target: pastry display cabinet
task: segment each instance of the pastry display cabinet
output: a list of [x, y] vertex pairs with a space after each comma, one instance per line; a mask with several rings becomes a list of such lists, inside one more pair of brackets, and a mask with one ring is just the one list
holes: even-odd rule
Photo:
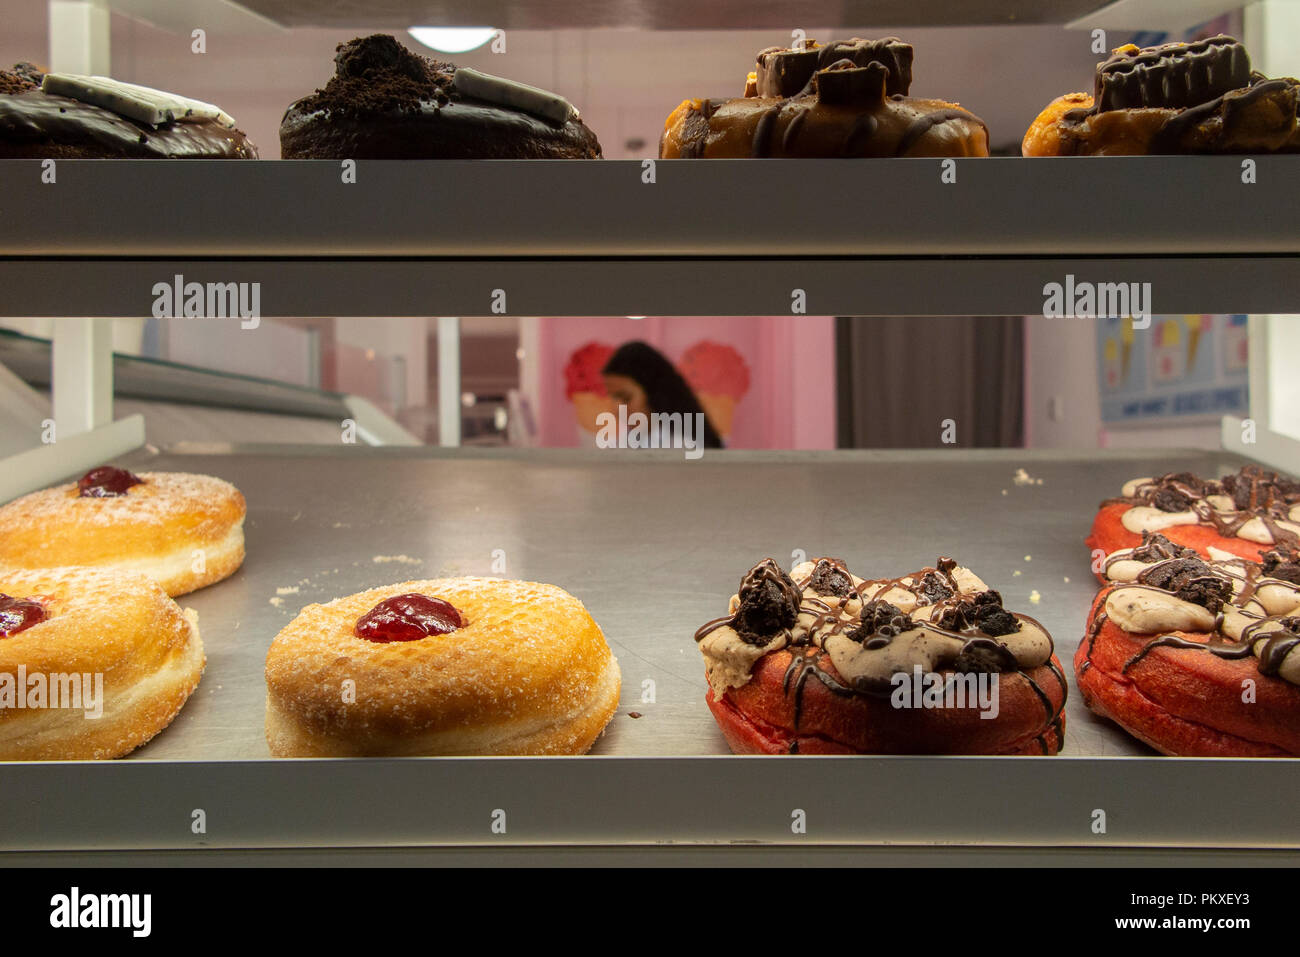
[[[128, 469], [206, 472], [233, 482], [248, 498], [247, 559], [236, 576], [180, 600], [198, 611], [209, 661], [199, 688], [169, 730], [123, 761], [0, 765], [0, 852], [519, 846], [1011, 847], [1295, 849], [1300, 829], [1277, 824], [1276, 803], [1300, 782], [1300, 759], [1163, 758], [1086, 709], [1071, 674], [1063, 753], [1039, 758], [861, 756], [788, 759], [732, 756], [709, 712], [694, 629], [720, 613], [742, 572], [764, 556], [848, 555], [882, 576], [954, 556], [1048, 627], [1067, 672], [1096, 587], [1083, 541], [1097, 505], [1133, 477], [1183, 470], [1214, 476], [1252, 462], [1300, 472], [1300, 444], [1286, 368], [1300, 296], [1300, 235], [1293, 220], [1300, 158], [1257, 156], [872, 161], [868, 177], [854, 161], [362, 162], [346, 184], [336, 162], [57, 161], [57, 185], [42, 183], [40, 160], [0, 160], [0, 314], [55, 318], [51, 401], [80, 425], [52, 447], [25, 450], [0, 463], [6, 500], [107, 460]], [[1250, 313], [1250, 442], [1239, 419], [1225, 419], [1216, 448], [720, 451], [686, 462], [679, 451], [457, 448], [458, 330], [485, 316], [1045, 316], [1046, 287], [1068, 279], [1144, 286], [1153, 313]], [[570, 758], [270, 759], [263, 734], [265, 649], [300, 606], [402, 579], [494, 574], [499, 552], [509, 577], [558, 583], [583, 601], [605, 633], [624, 673], [621, 707], [590, 755]], [[184, 282], [259, 284], [261, 317], [446, 317], [438, 328], [444, 447], [412, 446], [376, 412], [367, 445], [145, 444], [142, 422], [112, 419], [115, 369], [104, 319], [155, 315], [156, 286]], [[821, 24], [1093, 23], [1129, 29], [1133, 3], [928, 3], [798, 4], [778, 16], [739, 5], [648, 3], [632, 27], [785, 27], [796, 11]], [[407, 25], [412, 6], [248, 0], [226, 12], [288, 26]], [[506, 29], [606, 27], [616, 14], [605, 4], [474, 5]], [[346, 396], [307, 391], [287, 397], [261, 382], [224, 379], [190, 397], [220, 405], [242, 389], [252, 405], [288, 402], [320, 419], [357, 411]], [[1208, 833], [1200, 816], [1169, 812], [1187, 800], [1233, 808]], [[174, 28], [167, 4], [121, 2], [113, 6]], [[433, 12], [456, 24], [469, 6], [449, 2]]]

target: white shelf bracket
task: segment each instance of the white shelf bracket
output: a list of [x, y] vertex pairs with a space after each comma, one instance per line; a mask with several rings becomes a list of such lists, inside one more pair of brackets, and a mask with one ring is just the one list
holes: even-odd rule
[[70, 435], [93, 430], [111, 423], [113, 416], [113, 365], [111, 320], [84, 318], [58, 318], [55, 323], [52, 357], [52, 398], [54, 423], [60, 435]]
[[439, 444], [444, 447], [455, 447], [461, 445], [461, 376], [460, 353], [460, 319], [456, 317], [439, 317], [437, 327]]

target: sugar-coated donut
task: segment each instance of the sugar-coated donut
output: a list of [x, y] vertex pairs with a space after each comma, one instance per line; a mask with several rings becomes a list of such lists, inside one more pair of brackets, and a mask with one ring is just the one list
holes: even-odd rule
[[266, 659], [267, 702], [266, 735], [273, 756], [582, 754], [591, 747], [617, 709], [621, 684], [619, 669], [602, 633], [580, 601], [554, 585], [483, 578], [451, 578], [394, 584], [305, 608], [274, 638]]
[[1260, 563], [1226, 555], [1206, 562], [1193, 551], [1158, 534], [1149, 534], [1141, 546], [1109, 555], [1105, 564], [1108, 581], [1093, 603], [1087, 631], [1074, 659], [1077, 681], [1087, 706], [1159, 751], [1180, 756], [1300, 756], [1300, 617], [1300, 554], [1288, 549], [1269, 552]]
[[730, 615], [707, 623], [697, 633], [710, 687], [705, 698], [733, 752], [745, 754], [1056, 754], [1063, 744], [1066, 683], [1047, 631], [1031, 618], [1004, 610], [1000, 595], [950, 558], [902, 578], [866, 581], [853, 575], [840, 560], [823, 558], [797, 565], [788, 576], [770, 558], [749, 571], [730, 604]]
[[78, 481], [36, 492], [0, 507], [0, 566], [19, 568], [45, 568], [62, 566], [92, 566], [142, 574], [157, 581], [170, 596], [182, 595], [226, 578], [239, 568], [244, 558], [243, 523], [246, 511], [244, 496], [231, 484], [207, 475], [159, 472], [132, 473], [108, 466], [92, 470]]
[[[1157, 533], [1180, 546], [1186, 546], [1207, 559], [1224, 553], [1255, 561], [1277, 546], [1292, 547], [1300, 544], [1300, 483], [1252, 465], [1219, 479], [1204, 480], [1190, 473], [1172, 473], [1152, 478], [1137, 478], [1126, 483], [1119, 498], [1103, 502], [1086, 543], [1090, 550], [1105, 555], [1140, 546], [1147, 535]], [[1100, 581], [1107, 581], [1103, 568], [1093, 568]]]
[[0, 760], [81, 760], [119, 757], [146, 743], [171, 723], [198, 684], [206, 661], [194, 611], [181, 609], [156, 582], [139, 575], [91, 568], [57, 568], [41, 570], [0, 569]]

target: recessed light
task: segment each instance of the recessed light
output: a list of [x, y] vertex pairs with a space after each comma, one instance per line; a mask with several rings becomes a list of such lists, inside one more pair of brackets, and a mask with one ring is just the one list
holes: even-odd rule
[[411, 26], [407, 32], [422, 45], [443, 53], [464, 53], [477, 49], [492, 40], [498, 31], [492, 27], [451, 27]]

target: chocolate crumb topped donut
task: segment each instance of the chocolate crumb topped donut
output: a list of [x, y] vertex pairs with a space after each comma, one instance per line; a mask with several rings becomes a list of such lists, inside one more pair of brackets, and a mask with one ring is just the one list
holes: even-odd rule
[[107, 78], [43, 72], [29, 63], [20, 63], [11, 71], [0, 70], [0, 158], [257, 159], [257, 150], [226, 113], [211, 104]]
[[982, 120], [952, 102], [908, 97], [912, 76], [913, 48], [894, 36], [878, 40], [854, 39], [822, 45], [810, 39], [793, 48], [769, 48], [759, 52], [755, 71], [748, 75], [744, 97], [729, 99], [690, 99], [681, 103], [667, 119], [660, 143], [660, 158], [988, 156], [988, 132]]
[[865, 754], [870, 753], [1056, 754], [1063, 743], [1065, 679], [1048, 633], [1037, 620], [1005, 610], [1001, 595], [951, 559], [896, 579], [864, 580], [852, 574], [840, 559], [822, 558], [799, 564], [788, 575], [770, 558], [748, 571], [725, 616], [705, 624], [694, 636], [704, 657], [709, 687], [705, 700], [735, 753]]
[[1073, 93], [1054, 100], [1037, 118], [1025, 135], [1021, 150], [1025, 156], [1291, 152], [1300, 151], [1300, 127], [1297, 123], [1300, 84], [1293, 78], [1271, 79], [1251, 70], [1249, 55], [1242, 44], [1232, 37], [1220, 35], [1190, 43], [1172, 43], [1141, 49], [1131, 44], [1119, 48], [1096, 68], [1093, 94]]
[[1087, 631], [1074, 659], [1078, 682], [1088, 708], [1122, 726], [1132, 735], [1166, 754], [1193, 756], [1300, 756], [1300, 573], [1300, 554], [1290, 545], [1270, 551], [1258, 562], [1218, 550], [1208, 559], [1158, 533], [1147, 532], [1140, 545], [1110, 553], [1103, 564], [1106, 584], [1092, 606]]
[[1215, 550], [1255, 561], [1278, 545], [1293, 547], [1300, 544], [1300, 483], [1251, 464], [1218, 480], [1203, 480], [1187, 471], [1126, 482], [1120, 497], [1103, 502], [1087, 540], [1088, 548], [1107, 554], [1143, 544], [1145, 534], [1158, 532], [1177, 547], [1186, 547], [1205, 558], [1212, 557]]
[[335, 60], [336, 73], [323, 88], [291, 105], [282, 120], [280, 131], [282, 157], [289, 159], [530, 159], [601, 158], [601, 148], [594, 133], [583, 123], [573, 105], [556, 94], [513, 81], [417, 56], [388, 35], [377, 34], [338, 45]]

